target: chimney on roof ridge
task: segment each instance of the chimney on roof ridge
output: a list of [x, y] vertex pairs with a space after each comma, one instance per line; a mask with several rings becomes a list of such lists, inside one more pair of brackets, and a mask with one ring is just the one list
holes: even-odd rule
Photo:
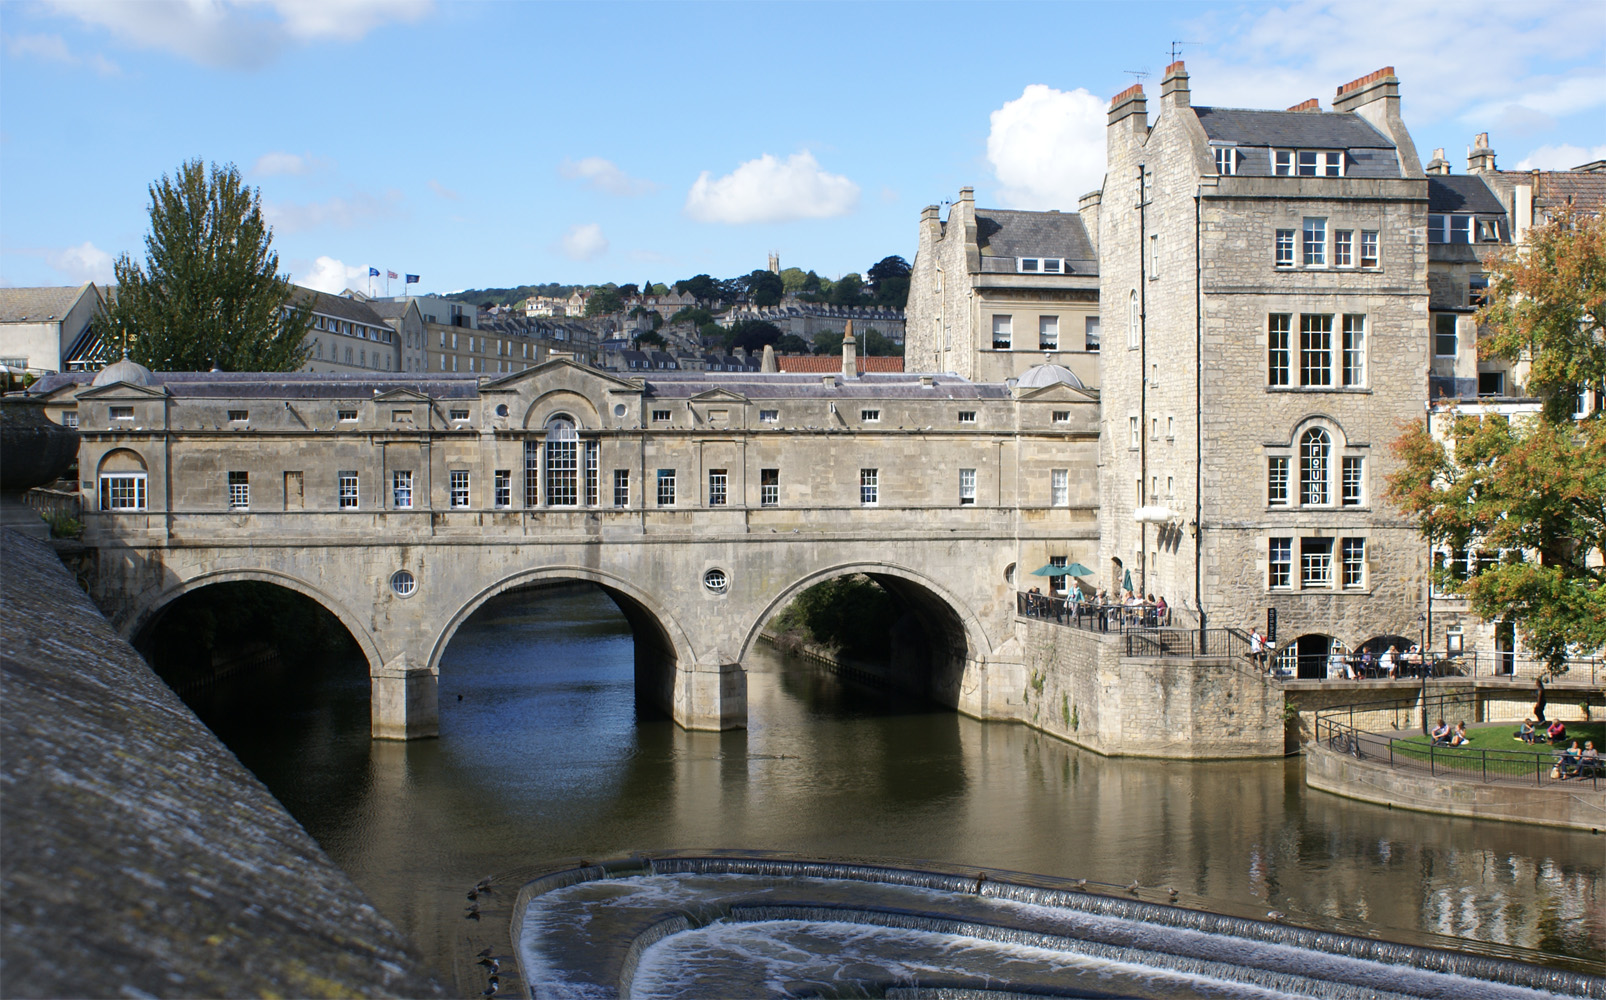
[[841, 372], [844, 379], [854, 378], [857, 373], [857, 364], [856, 341], [853, 331], [853, 320], [846, 320], [842, 345], [842, 365]]
[[1191, 99], [1188, 74], [1183, 61], [1179, 60], [1170, 64], [1167, 68], [1161, 84], [1161, 96], [1163, 104], [1180, 108], [1190, 107]]
[[1340, 86], [1331, 105], [1334, 112], [1356, 114], [1392, 140], [1395, 144], [1401, 176], [1409, 178], [1425, 176], [1409, 132], [1400, 116], [1399, 81], [1392, 66], [1386, 66]]
[[1146, 102], [1142, 85], [1140, 81], [1127, 88], [1112, 98], [1108, 113], [1107, 126], [1113, 126], [1129, 118], [1137, 118], [1131, 127], [1135, 130], [1140, 128], [1146, 131], [1147, 127]]
[[1496, 153], [1489, 145], [1489, 136], [1487, 132], [1477, 134], [1474, 138], [1474, 144], [1468, 151], [1468, 162], [1467, 169], [1469, 173], [1492, 173], [1496, 171]]
[[1424, 167], [1425, 173], [1432, 175], [1447, 175], [1452, 172], [1451, 167], [1446, 158], [1444, 148], [1435, 148], [1431, 161]]
[[1315, 112], [1320, 110], [1319, 100], [1315, 98], [1311, 98], [1286, 109], [1291, 112]]

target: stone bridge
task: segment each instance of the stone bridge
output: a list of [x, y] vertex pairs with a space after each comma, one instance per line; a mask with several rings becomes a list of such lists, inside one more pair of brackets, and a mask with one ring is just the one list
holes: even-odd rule
[[863, 572], [884, 587], [905, 611], [893, 626], [893, 674], [941, 702], [982, 718], [1020, 718], [1024, 678], [1013, 593], [1036, 579], [1020, 574], [1053, 558], [1088, 561], [1096, 547], [1096, 394], [1056, 379], [1024, 388], [974, 384], [952, 376], [816, 376], [671, 373], [630, 380], [558, 360], [507, 378], [150, 373], [126, 362], [106, 368], [91, 385], [67, 375], [41, 387], [49, 408], [81, 428], [80, 470], [91, 593], [126, 638], [138, 637], [177, 598], [209, 585], [263, 581], [304, 594], [336, 616], [364, 651], [372, 678], [372, 732], [378, 738], [435, 736], [439, 666], [456, 630], [486, 601], [503, 592], [558, 581], [593, 582], [613, 599], [634, 629], [638, 695], [694, 730], [742, 727], [746, 719], [744, 659], [766, 621], [804, 589], [831, 578]]

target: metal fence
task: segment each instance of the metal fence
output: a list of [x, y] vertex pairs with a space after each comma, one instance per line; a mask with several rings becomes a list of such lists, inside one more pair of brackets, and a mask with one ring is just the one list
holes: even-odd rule
[[[1436, 700], [1431, 698], [1420, 707], [1415, 699], [1363, 703], [1322, 710], [1316, 717], [1315, 737], [1318, 744], [1340, 753], [1396, 769], [1416, 771], [1435, 777], [1469, 779], [1490, 782], [1576, 787], [1585, 786], [1597, 791], [1606, 785], [1606, 771], [1598, 762], [1592, 769], [1568, 764], [1563, 759], [1561, 745], [1540, 744], [1544, 749], [1510, 750], [1451, 748], [1393, 734], [1371, 732], [1357, 727], [1354, 716], [1375, 716], [1389, 712], [1409, 719], [1418, 713], [1435, 714], [1428, 706]], [[1441, 697], [1436, 715], [1442, 718], [1453, 711]], [[1606, 698], [1591, 696], [1597, 705]], [[1449, 696], [1460, 703], [1465, 699]]]
[[1097, 633], [1119, 635], [1124, 643], [1125, 655], [1136, 657], [1248, 657], [1249, 644], [1247, 634], [1237, 629], [1202, 629], [1176, 626], [1198, 621], [1191, 611], [1178, 623], [1169, 612], [1162, 620], [1152, 609], [1130, 608], [1124, 605], [1101, 605], [1089, 602], [1073, 602], [1062, 598], [1036, 593], [1020, 592], [1016, 594], [1018, 615], [1044, 620], [1066, 627]]
[[[1532, 680], [1539, 677], [1551, 678], [1549, 662], [1539, 658], [1502, 652], [1470, 651], [1439, 660], [1441, 673], [1454, 676], [1508, 678]], [[1569, 680], [1585, 680], [1597, 684], [1606, 681], [1606, 660], [1599, 656], [1568, 657], [1565, 661], [1566, 671], [1560, 676]]]

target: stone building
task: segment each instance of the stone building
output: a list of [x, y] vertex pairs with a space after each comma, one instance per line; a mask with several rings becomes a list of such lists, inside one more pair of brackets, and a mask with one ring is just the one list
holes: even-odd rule
[[1185, 66], [1168, 66], [1152, 125], [1141, 84], [1116, 95], [1108, 115], [1108, 166], [1099, 210], [1100, 298], [1115, 321], [1102, 353], [1102, 557], [1111, 579], [1130, 575], [1135, 588], [1205, 612], [1211, 625], [1265, 627], [1269, 609], [1277, 611], [1277, 638], [1305, 676], [1323, 673], [1329, 648], [1401, 642], [1420, 633], [1427, 549], [1413, 525], [1380, 500], [1394, 462], [1387, 449], [1404, 421], [1422, 419], [1428, 363], [1427, 180], [1399, 114], [1399, 82], [1388, 68], [1339, 87], [1330, 113], [1311, 100], [1284, 112], [1192, 106]]
[[0, 288], [0, 365], [40, 373], [66, 370], [78, 344], [91, 336], [91, 321], [103, 309], [100, 291], [92, 282], [77, 286]]
[[937, 205], [923, 209], [905, 316], [905, 354], [910, 370], [950, 371], [978, 381], [1005, 381], [1046, 360], [1069, 368], [1087, 385], [1097, 385], [1100, 336], [1098, 252], [1081, 214], [976, 208], [972, 189], [966, 187], [943, 222]]
[[809, 342], [819, 333], [843, 334], [850, 322], [861, 338], [869, 331], [873, 330], [885, 336], [895, 344], [903, 343], [905, 338], [905, 316], [903, 310], [878, 306], [848, 307], [802, 302], [794, 296], [774, 307], [736, 306], [715, 319], [718, 324], [727, 328], [739, 321], [752, 320], [770, 323], [786, 334], [796, 335]]
[[331, 294], [298, 286], [291, 301], [295, 304], [310, 303], [311, 309], [307, 339], [308, 353], [305, 370], [311, 372], [401, 372], [402, 352], [397, 330], [366, 301], [355, 297]]

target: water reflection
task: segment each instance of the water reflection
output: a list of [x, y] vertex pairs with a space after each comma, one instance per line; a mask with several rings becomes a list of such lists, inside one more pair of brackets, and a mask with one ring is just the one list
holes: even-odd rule
[[461, 922], [463, 891], [478, 878], [549, 858], [615, 856], [671, 848], [746, 848], [841, 856], [925, 859], [1178, 889], [1183, 903], [1256, 918], [1275, 908], [1295, 923], [1407, 941], [1497, 951], [1499, 944], [1606, 962], [1606, 904], [1601, 888], [1606, 842], [1592, 835], [1405, 813], [1307, 791], [1298, 761], [1188, 763], [1105, 759], [1015, 725], [987, 724], [850, 683], [762, 650], [749, 665], [749, 730], [695, 734], [635, 713], [631, 638], [623, 619], [603, 595], [587, 590], [510, 595], [487, 604], [455, 637], [441, 671], [441, 740], [407, 744], [373, 743], [367, 737], [367, 688], [361, 672], [325, 677], [305, 702], [208, 720], [384, 911], [435, 956], [448, 955]]

